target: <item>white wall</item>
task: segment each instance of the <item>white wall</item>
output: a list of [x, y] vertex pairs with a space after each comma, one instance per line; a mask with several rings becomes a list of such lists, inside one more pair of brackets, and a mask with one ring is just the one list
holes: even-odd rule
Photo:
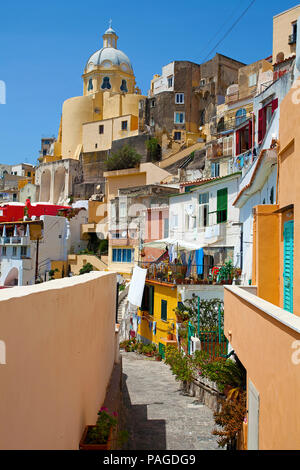
[[[238, 192], [238, 185], [239, 175], [231, 178], [225, 178], [208, 184], [204, 184], [190, 193], [186, 193], [170, 198], [169, 214], [170, 238], [176, 238], [197, 244], [201, 247], [203, 246], [220, 247], [234, 247], [234, 262], [236, 265], [239, 258], [240, 246], [240, 227], [231, 223], [239, 223], [239, 209], [232, 204], [236, 197]], [[228, 204], [227, 223], [216, 224], [216, 215], [212, 213], [209, 217], [209, 226], [218, 226], [220, 236], [207, 237], [207, 228], [200, 227], [199, 194], [209, 192], [209, 212], [215, 212], [217, 209], [217, 191], [224, 188], [228, 188]], [[189, 218], [190, 222], [189, 228], [186, 224], [186, 212], [185, 208], [189, 205], [192, 205], [192, 213], [196, 218]], [[178, 214], [178, 227], [173, 227], [174, 214]]]

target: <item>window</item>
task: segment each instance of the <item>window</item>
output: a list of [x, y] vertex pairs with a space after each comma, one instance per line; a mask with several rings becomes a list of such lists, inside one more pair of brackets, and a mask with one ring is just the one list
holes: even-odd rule
[[103, 134], [104, 132], [104, 125], [99, 125], [99, 134]]
[[111, 89], [110, 78], [108, 77], [104, 77], [103, 80], [101, 87], [103, 89]]
[[13, 249], [12, 256], [15, 257], [17, 256], [17, 247], [13, 247]]
[[238, 126], [243, 122], [246, 120], [246, 110], [242, 108], [240, 109], [236, 112], [236, 126]]
[[131, 249], [121, 249], [117, 248], [112, 250], [112, 260], [113, 262], [126, 263], [131, 263], [133, 260], [133, 250]]
[[125, 202], [120, 202], [119, 205], [119, 217], [121, 218], [125, 218], [127, 215], [127, 203]]
[[122, 121], [121, 124], [121, 129], [124, 131], [126, 131], [128, 127], [128, 121]]
[[255, 74], [250, 75], [248, 79], [248, 83], [249, 87], [252, 87], [256, 85], [257, 81], [257, 74], [253, 73]]
[[174, 115], [174, 122], [178, 124], [183, 124], [185, 121], [185, 113], [179, 112], [175, 112]]
[[169, 220], [170, 219], [166, 218], [164, 220], [164, 238], [167, 238], [169, 235]]
[[274, 112], [278, 107], [278, 99], [276, 98], [259, 110], [258, 119], [258, 144], [261, 144], [265, 136], [267, 128]]
[[21, 246], [21, 256], [22, 256], [26, 257], [27, 255], [27, 247], [25, 246]]
[[217, 223], [227, 222], [227, 214], [228, 196], [228, 192], [227, 188], [223, 188], [223, 189], [217, 191]]
[[122, 83], [120, 87], [120, 90], [124, 92], [128, 92], [127, 83], [125, 79], [122, 79]]
[[178, 226], [178, 215], [176, 214], [172, 214], [172, 228], [177, 228]]
[[168, 88], [171, 88], [173, 85], [173, 76], [171, 76], [167, 78]]
[[7, 252], [6, 253], [6, 248], [4, 245], [2, 248], [2, 256], [6, 256]]
[[175, 96], [175, 103], [178, 104], [184, 104], [184, 93], [176, 93]]
[[211, 177], [219, 177], [220, 175], [220, 164], [218, 163], [212, 163], [211, 166]]
[[30, 177], [31, 177], [31, 172], [27, 172], [27, 176]]
[[274, 204], [274, 187], [272, 187], [270, 193], [270, 204]]
[[95, 148], [99, 147], [98, 146], [97, 142], [95, 145]]
[[150, 125], [153, 126], [155, 125], [155, 122], [153, 117], [151, 117], [150, 121]]
[[93, 90], [93, 83], [92, 79], [89, 79], [88, 86], [88, 91]]
[[161, 320], [166, 321], [167, 321], [167, 301], [165, 300], [161, 300]]
[[145, 285], [142, 301], [141, 308], [142, 311], [148, 311], [150, 315], [153, 315], [154, 299], [154, 287], [152, 286]]
[[201, 79], [199, 84], [201, 85], [199, 86], [204, 86], [206, 83], [206, 79], [204, 78], [205, 79]]
[[208, 220], [209, 208], [209, 194], [208, 192], [199, 195], [199, 226], [202, 227], [207, 227], [209, 224]]
[[236, 156], [240, 154], [250, 150], [252, 147], [252, 138], [253, 140], [252, 131], [252, 120], [249, 120], [246, 125], [236, 131]]
[[150, 107], [153, 108], [156, 106], [156, 103], [154, 99], [150, 101]]
[[174, 132], [174, 140], [177, 141], [181, 141], [181, 132]]

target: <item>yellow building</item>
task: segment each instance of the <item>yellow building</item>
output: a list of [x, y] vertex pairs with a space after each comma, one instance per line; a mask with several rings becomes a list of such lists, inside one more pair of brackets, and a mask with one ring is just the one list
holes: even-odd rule
[[[138, 314], [140, 321], [137, 333], [139, 339], [146, 343], [155, 343], [160, 353], [164, 356], [164, 349], [167, 344], [176, 344], [176, 316], [174, 310], [178, 304], [178, 294], [176, 285], [150, 280], [146, 280], [143, 302]], [[172, 335], [172, 339], [168, 339], [168, 333]]]
[[103, 47], [90, 56], [86, 64], [83, 75], [83, 96], [79, 96], [68, 99], [63, 104], [61, 120], [57, 139], [54, 143], [54, 151], [50, 159], [48, 155], [43, 156], [42, 162], [45, 163], [62, 159], [78, 159], [81, 153], [96, 151], [109, 150], [113, 141], [138, 135], [138, 119], [139, 101], [144, 98], [136, 86], [135, 77], [131, 63], [127, 55], [117, 48], [118, 35], [110, 26], [103, 36]]
[[273, 17], [273, 64], [280, 62], [289, 58], [290, 57], [295, 55], [296, 51], [297, 22], [300, 15], [300, 3], [298, 5]]

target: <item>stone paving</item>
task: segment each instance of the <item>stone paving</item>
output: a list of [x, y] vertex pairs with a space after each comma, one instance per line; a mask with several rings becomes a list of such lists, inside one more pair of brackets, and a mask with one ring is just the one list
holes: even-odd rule
[[216, 437], [211, 434], [214, 425], [213, 412], [206, 406], [198, 402], [195, 398], [184, 395], [169, 368], [164, 362], [157, 362], [134, 353], [122, 352], [123, 370], [123, 390], [125, 418], [130, 437], [126, 447], [131, 450], [214, 450], [219, 449]]

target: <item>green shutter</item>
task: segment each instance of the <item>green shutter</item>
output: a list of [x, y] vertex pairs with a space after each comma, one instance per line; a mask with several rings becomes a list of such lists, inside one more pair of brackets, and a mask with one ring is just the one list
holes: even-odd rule
[[167, 301], [165, 300], [161, 300], [161, 320], [167, 321]]
[[154, 311], [154, 286], [149, 286], [149, 314], [152, 315], [153, 315]]
[[217, 223], [226, 222], [227, 220], [227, 216], [228, 196], [228, 192], [227, 188], [223, 188], [223, 189], [217, 191]]
[[284, 222], [284, 271], [283, 275], [284, 281], [284, 309], [292, 313], [293, 313], [293, 275], [294, 253], [294, 221]]

